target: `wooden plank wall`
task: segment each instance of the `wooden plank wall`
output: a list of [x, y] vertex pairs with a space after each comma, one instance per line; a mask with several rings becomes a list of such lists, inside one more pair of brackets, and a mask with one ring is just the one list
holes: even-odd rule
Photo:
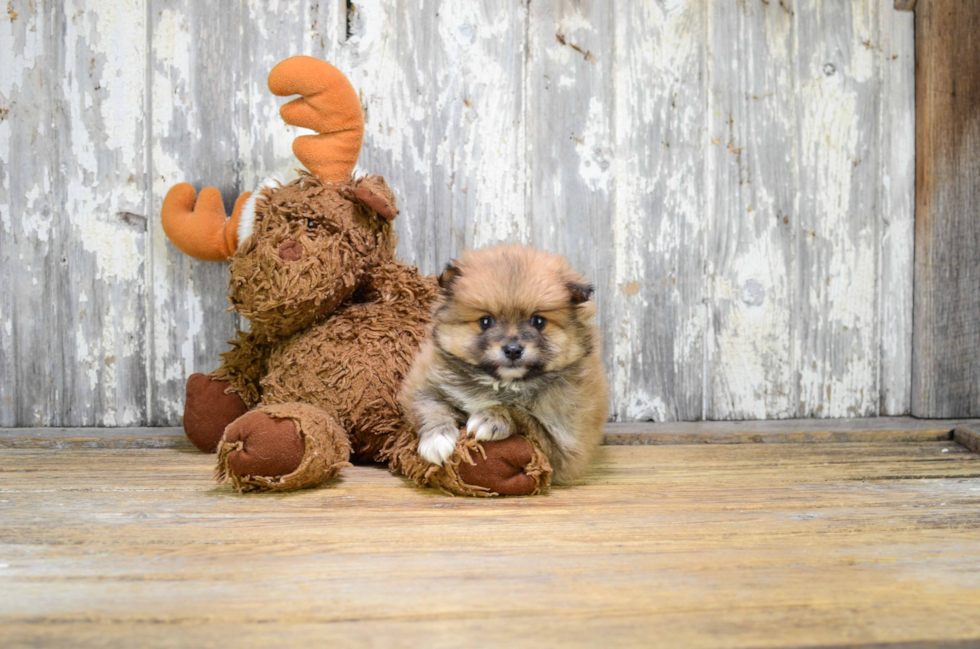
[[212, 368], [237, 322], [225, 309], [226, 267], [184, 258], [163, 238], [158, 216], [162, 195], [176, 181], [216, 184], [230, 200], [269, 175], [292, 170], [291, 131], [277, 117], [278, 101], [264, 88], [267, 71], [286, 55], [308, 54], [325, 58], [347, 72], [361, 94], [368, 125], [360, 169], [384, 175], [400, 197], [400, 254], [430, 273], [464, 248], [506, 240], [526, 241], [564, 253], [596, 282], [616, 419], [624, 421], [897, 415], [909, 413], [911, 380], [914, 120], [912, 15], [894, 11], [891, 0], [589, 1], [327, 0], [229, 1], [12, 0], [0, 21], [0, 410], [0, 426], [174, 425], [180, 420], [185, 376]]
[[922, 39], [917, 43], [917, 103], [919, 107], [915, 239], [915, 315], [912, 414], [927, 417], [974, 417], [980, 415], [980, 34], [980, 8], [976, 4], [941, 0], [919, 0], [916, 5], [916, 30]]

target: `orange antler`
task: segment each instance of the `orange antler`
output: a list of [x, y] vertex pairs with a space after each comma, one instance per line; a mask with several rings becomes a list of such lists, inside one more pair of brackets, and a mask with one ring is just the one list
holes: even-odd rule
[[288, 124], [318, 131], [316, 135], [307, 135], [296, 138], [293, 145], [294, 154], [311, 172], [325, 182], [346, 182], [350, 179], [361, 149], [364, 127], [361, 105], [356, 92], [346, 77], [333, 66], [321, 60], [306, 56], [295, 56], [281, 62], [271, 71], [267, 84], [273, 93], [279, 96], [298, 94], [303, 96], [283, 105], [279, 113]]
[[237, 247], [237, 229], [242, 208], [250, 193], [244, 193], [237, 199], [231, 219], [226, 217], [220, 191], [213, 187], [208, 187], [202, 190], [199, 197], [190, 183], [179, 183], [171, 188], [164, 199], [162, 207], [162, 225], [167, 236], [176, 247], [186, 254], [205, 261], [226, 261], [233, 255]]

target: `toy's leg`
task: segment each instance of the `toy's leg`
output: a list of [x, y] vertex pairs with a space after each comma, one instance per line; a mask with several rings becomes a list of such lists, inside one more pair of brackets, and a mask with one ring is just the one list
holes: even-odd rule
[[348, 435], [333, 415], [315, 406], [301, 403], [287, 403], [260, 406], [237, 419], [228, 426], [218, 447], [218, 460], [214, 475], [219, 482], [231, 481], [238, 491], [281, 491], [301, 489], [318, 485], [335, 476], [342, 467], [350, 465], [348, 461], [351, 450]]
[[537, 494], [550, 485], [551, 468], [545, 455], [538, 446], [522, 435], [514, 435], [501, 441], [477, 442], [466, 435], [463, 429], [454, 454], [441, 467], [428, 462], [417, 453], [417, 437], [413, 434], [400, 434], [389, 454], [392, 468], [401, 472], [420, 485], [438, 488], [453, 494], [466, 496], [531, 495]]
[[183, 423], [185, 434], [194, 446], [205, 452], [214, 453], [225, 429], [229, 424], [247, 412], [246, 404], [235, 392], [225, 392], [232, 384], [196, 372], [189, 377], [186, 386], [186, 396]]

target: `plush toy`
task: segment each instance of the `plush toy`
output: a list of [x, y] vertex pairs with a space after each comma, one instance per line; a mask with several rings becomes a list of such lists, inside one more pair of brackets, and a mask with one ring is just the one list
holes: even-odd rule
[[425, 334], [433, 304], [440, 298], [437, 281], [394, 259], [395, 237], [391, 223], [398, 212], [392, 192], [381, 176], [352, 177], [363, 137], [363, 117], [357, 94], [345, 76], [328, 63], [308, 57], [294, 57], [277, 64], [268, 77], [269, 89], [278, 96], [303, 95], [281, 107], [281, 115], [288, 124], [313, 129], [317, 134], [297, 137], [292, 150], [309, 171], [285, 185], [271, 183], [253, 194], [240, 195], [230, 218], [226, 217], [219, 191], [209, 186], [198, 195], [187, 182], [170, 189], [162, 205], [163, 228], [171, 242], [185, 253], [201, 260], [230, 261], [229, 297], [234, 309], [250, 321], [249, 332], [239, 332], [218, 368], [208, 375], [194, 374], [188, 378], [183, 426], [189, 440], [202, 451], [217, 452], [216, 478], [241, 490], [284, 491], [323, 484], [351, 462], [385, 462], [417, 483], [464, 495], [519, 495], [536, 493], [549, 484], [550, 467], [539, 446], [521, 435], [481, 445], [463, 435], [453, 457], [442, 467], [428, 463], [417, 454], [417, 435], [406, 422], [395, 395]]

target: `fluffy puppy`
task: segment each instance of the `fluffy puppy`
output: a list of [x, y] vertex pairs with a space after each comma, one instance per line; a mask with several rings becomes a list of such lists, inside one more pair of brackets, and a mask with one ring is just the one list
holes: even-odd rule
[[435, 305], [431, 331], [418, 354], [400, 392], [401, 403], [419, 435], [419, 454], [439, 466], [453, 454], [462, 426], [479, 441], [501, 440], [517, 433], [527, 435], [550, 459], [554, 484], [568, 483], [583, 474], [600, 440], [608, 412], [608, 389], [600, 358], [600, 337], [595, 324], [595, 310], [590, 283], [561, 256], [522, 246], [504, 245], [464, 253], [460, 259], [449, 264], [439, 279], [441, 298]]

